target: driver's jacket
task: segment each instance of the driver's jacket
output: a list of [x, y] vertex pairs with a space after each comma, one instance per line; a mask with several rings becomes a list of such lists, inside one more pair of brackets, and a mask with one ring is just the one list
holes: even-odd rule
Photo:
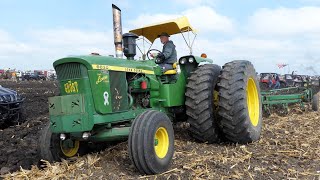
[[172, 41], [168, 41], [167, 43], [163, 45], [163, 49], [162, 52], [165, 58], [163, 63], [172, 64], [176, 62], [177, 60], [177, 53], [175, 47], [175, 46]]

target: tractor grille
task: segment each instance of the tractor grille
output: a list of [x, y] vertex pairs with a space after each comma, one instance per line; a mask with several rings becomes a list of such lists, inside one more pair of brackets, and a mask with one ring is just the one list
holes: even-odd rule
[[87, 76], [87, 70], [85, 66], [79, 63], [67, 63], [63, 64], [56, 66], [55, 70], [56, 70], [58, 80], [79, 79], [78, 78], [88, 77]]

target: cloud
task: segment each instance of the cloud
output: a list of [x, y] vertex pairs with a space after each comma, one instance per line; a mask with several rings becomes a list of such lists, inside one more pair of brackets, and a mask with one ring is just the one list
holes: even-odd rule
[[90, 31], [75, 29], [68, 29], [53, 29], [30, 31], [24, 32], [26, 41], [20, 41], [15, 39], [7, 32], [3, 30], [0, 30], [0, 56], [1, 66], [6, 67], [15, 67], [23, 70], [31, 68], [38, 69], [49, 69], [53, 67], [51, 65], [54, 60], [70, 55], [78, 55], [89, 54], [92, 52], [97, 52], [104, 55], [114, 54], [113, 39], [107, 37], [113, 37], [112, 29], [106, 32]]
[[150, 24], [164, 21], [174, 19], [179, 17], [184, 16], [188, 17], [191, 25], [197, 29], [200, 33], [216, 32], [229, 33], [234, 31], [234, 25], [233, 20], [225, 16], [219, 14], [212, 8], [208, 6], [199, 6], [192, 8], [188, 9], [180, 13], [174, 14], [151, 14], [145, 13], [140, 15], [135, 19], [129, 21], [129, 24], [136, 28], [144, 26]]
[[11, 40], [11, 38], [9, 33], [5, 31], [0, 29], [0, 43], [4, 43], [12, 41]]
[[[320, 69], [320, 26], [315, 17], [319, 17], [320, 8], [314, 7], [287, 8], [265, 9], [259, 9], [241, 23], [235, 23], [234, 19], [218, 13], [211, 6], [198, 5], [196, 6], [191, 6], [184, 11], [170, 14], [161, 14], [143, 13], [137, 16], [137, 18], [126, 21], [132, 26], [138, 27], [152, 23], [172, 19], [186, 15], [191, 23], [199, 32], [193, 48], [194, 55], [199, 55], [204, 52], [218, 64], [221, 65], [235, 59], [246, 59], [252, 61], [258, 72], [284, 72], [276, 67], [276, 63], [286, 63], [290, 64], [291, 71], [296, 69], [300, 73], [305, 73], [314, 74], [314, 70]], [[104, 55], [114, 54], [113, 39], [113, 34], [111, 26], [107, 31], [97, 30], [98, 31], [67, 27], [65, 28], [42, 29], [32, 30], [22, 30], [19, 35], [21, 39], [18, 39], [9, 32], [0, 29], [0, 59], [1, 65], [0, 70], [4, 67], [15, 67], [23, 69], [29, 68], [38, 69], [47, 69], [52, 68], [52, 62], [56, 59], [70, 55], [88, 54], [92, 52], [98, 52]], [[181, 35], [170, 37], [176, 45], [179, 57], [183, 55], [188, 55], [189, 51]], [[153, 47], [161, 50], [162, 46], [157, 39]], [[123, 32], [128, 32], [125, 28]], [[140, 56], [138, 52], [137, 58]], [[309, 67], [312, 65], [313, 69]]]
[[24, 54], [30, 53], [32, 50], [26, 43], [17, 41], [14, 39], [12, 37], [9, 33], [3, 30], [0, 30], [0, 53], [1, 57], [9, 57], [10, 55], [21, 54], [21, 53]]
[[89, 31], [77, 29], [50, 29], [48, 30], [42, 30], [32, 31], [26, 32], [31, 35], [32, 35], [33, 39], [37, 41], [39, 41], [46, 44], [55, 45], [72, 45], [70, 46], [77, 45], [75, 46], [84, 45], [99, 44], [104, 43], [108, 43], [111, 39], [107, 37], [113, 34], [112, 33], [111, 31], [107, 32], [103, 32]]
[[[129, 22], [138, 27], [145, 25], [145, 22], [152, 23], [175, 18], [185, 14], [193, 26], [199, 30], [199, 35], [194, 44], [193, 53], [199, 55], [204, 52], [218, 64], [221, 65], [235, 59], [244, 59], [252, 61], [258, 72], [268, 72], [272, 71], [282, 73], [286, 71], [298, 70], [301, 73], [315, 74], [310, 68], [307, 68], [309, 63], [314, 65], [315, 69], [320, 68], [320, 56], [319, 52], [320, 46], [320, 29], [319, 22], [315, 20], [320, 15], [316, 7], [287, 8], [267, 9], [259, 9], [246, 19], [248, 20], [243, 23], [234, 23], [232, 18], [216, 13], [211, 7], [201, 6], [197, 6], [184, 11], [179, 14], [142, 14], [136, 19]], [[189, 52], [183, 40], [180, 36], [172, 36], [171, 39], [175, 42], [178, 52], [178, 56], [187, 55]], [[279, 63], [287, 63], [291, 66], [281, 70], [275, 65]], [[161, 45], [157, 40], [153, 47], [161, 49]], [[223, 37], [219, 36], [220, 32], [224, 32]]]
[[305, 4], [320, 4], [320, 0], [298, 0], [301, 2]]
[[229, 33], [234, 31], [234, 24], [232, 19], [226, 16], [221, 15], [216, 12], [213, 8], [206, 6], [202, 6], [191, 9], [189, 9], [184, 12], [183, 13], [190, 19], [190, 23], [196, 27], [199, 31], [204, 33], [211, 32], [216, 32]]
[[250, 31], [259, 35], [280, 36], [290, 36], [302, 34], [308, 36], [309, 33], [313, 34], [316, 33], [318, 34], [320, 31], [320, 22], [318, 17], [320, 17], [320, 7], [302, 7], [300, 8], [292, 9], [288, 8], [268, 9], [260, 9], [252, 15], [249, 19], [249, 26], [248, 28]]
[[[296, 70], [300, 73], [314, 74], [315, 73], [314, 69], [320, 68], [320, 55], [319, 51], [320, 45], [320, 21], [316, 18], [320, 16], [320, 8], [316, 7], [308, 6], [309, 7], [291, 8], [261, 9], [257, 10], [252, 16], [248, 18], [248, 25], [244, 28], [248, 32], [246, 36], [255, 39], [267, 39], [274, 42], [275, 46], [271, 46], [264, 42], [256, 44], [256, 47], [260, 47], [266, 50], [265, 52], [259, 52], [259, 50], [255, 50], [255, 53], [259, 53], [261, 57], [268, 57], [270, 62], [276, 62], [276, 59], [281, 62], [290, 64], [291, 70]], [[307, 68], [311, 63], [314, 68], [313, 69]], [[243, 32], [242, 35], [246, 35]]]
[[179, 5], [190, 6], [208, 5], [212, 5], [210, 6], [214, 5], [217, 0], [173, 0], [173, 2]]
[[[184, 11], [179, 14], [147, 14], [145, 13], [141, 14], [135, 19], [129, 21], [130, 25], [136, 28], [152, 24], [174, 19], [183, 16], [187, 16], [190, 23], [192, 27], [196, 29], [198, 33], [198, 37], [195, 42], [203, 38], [207, 38], [205, 34], [215, 32], [226, 32], [228, 33], [233, 31], [233, 24], [232, 20], [225, 16], [217, 14], [213, 8], [202, 6], [198, 6]], [[177, 35], [175, 36], [171, 36], [171, 40], [173, 40], [176, 46], [178, 52], [178, 56], [187, 55], [189, 54], [189, 50], [185, 43], [181, 35]], [[162, 46], [159, 41], [155, 41], [154, 45], [151, 47], [161, 50]], [[138, 41], [139, 47], [143, 49], [143, 43]], [[194, 47], [194, 52], [194, 53], [198, 53], [199, 51], [195, 49], [198, 47]], [[138, 57], [141, 56], [138, 50]], [[193, 35], [190, 36], [192, 41]], [[203, 17], [205, 13], [206, 18]]]
[[[217, 64], [222, 65], [233, 60], [247, 60], [251, 61], [259, 72], [268, 71], [276, 71], [276, 63], [286, 63], [288, 58], [291, 58], [291, 49], [296, 49], [295, 45], [288, 42], [280, 42], [276, 40], [266, 39], [260, 39], [245, 37], [235, 37], [228, 40], [224, 40], [218, 41], [213, 42], [207, 39], [199, 39], [195, 44], [195, 51], [198, 56], [202, 52], [207, 53], [209, 58], [212, 58]], [[286, 55], [290, 55], [289, 57]]]
[[151, 24], [168, 20], [173, 19], [174, 19], [181, 16], [182, 15], [174, 14], [148, 14], [147, 13], [139, 15], [136, 19], [130, 20], [129, 21], [130, 26], [137, 28]]

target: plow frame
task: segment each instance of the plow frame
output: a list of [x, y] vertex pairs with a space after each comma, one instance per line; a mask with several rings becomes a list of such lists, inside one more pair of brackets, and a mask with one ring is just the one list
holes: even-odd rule
[[[301, 109], [305, 111], [304, 103], [307, 102], [311, 102], [313, 97], [314, 93], [312, 89], [308, 87], [291, 87], [289, 88], [284, 88], [261, 92], [261, 98], [262, 102], [263, 110], [267, 115], [271, 115], [271, 110], [276, 106], [282, 106], [283, 109], [285, 114], [289, 113], [288, 112], [288, 108], [289, 104], [299, 104]], [[282, 93], [288, 93], [286, 94], [280, 94]]]

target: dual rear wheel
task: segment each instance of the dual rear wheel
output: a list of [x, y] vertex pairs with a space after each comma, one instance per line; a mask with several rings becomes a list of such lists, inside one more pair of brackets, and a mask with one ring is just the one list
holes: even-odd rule
[[[220, 142], [222, 138], [235, 143], [247, 143], [258, 140], [261, 134], [262, 122], [262, 106], [260, 98], [260, 94], [259, 83], [253, 65], [248, 61], [232, 61], [232, 62], [225, 64], [222, 69], [218, 66], [209, 64], [198, 67], [189, 77], [186, 92], [186, 110], [188, 117], [188, 122], [190, 125], [189, 131], [192, 137], [201, 142], [209, 142], [207, 143]], [[218, 90], [218, 102], [215, 102], [214, 93]]]

